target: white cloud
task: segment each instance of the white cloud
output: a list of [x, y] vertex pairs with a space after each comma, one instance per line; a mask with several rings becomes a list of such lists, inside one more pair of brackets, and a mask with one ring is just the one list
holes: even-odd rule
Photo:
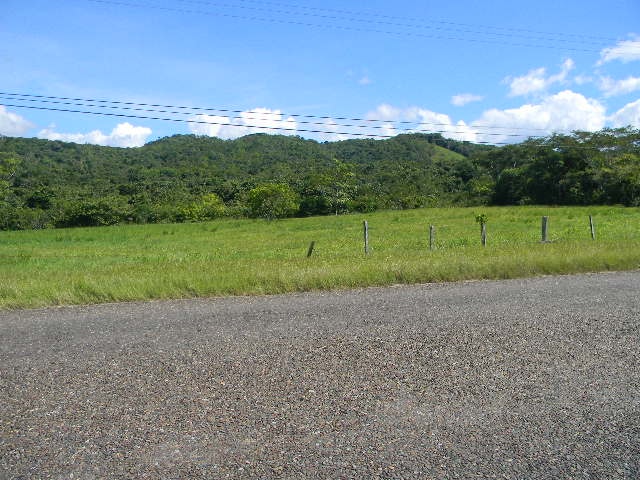
[[318, 141], [325, 141], [329, 142], [346, 140], [352, 137], [343, 133], [345, 129], [338, 124], [332, 119], [325, 119], [319, 127], [318, 130], [322, 130], [324, 133], [319, 133], [314, 136]]
[[417, 114], [420, 119], [418, 130], [439, 132], [445, 137], [461, 141], [468, 141], [473, 142], [477, 140], [477, 133], [463, 121], [459, 121], [454, 123], [448, 115], [424, 109], [418, 109]]
[[[598, 131], [607, 124], [606, 108], [599, 102], [569, 90], [565, 90], [533, 104], [526, 104], [517, 108], [503, 110], [495, 109], [487, 110], [475, 121], [469, 124], [461, 120], [455, 121], [448, 115], [417, 107], [400, 109], [384, 103], [367, 115], [367, 119], [377, 119], [383, 121], [385, 134], [412, 133], [419, 132], [440, 133], [445, 137], [462, 141], [497, 143], [514, 143], [522, 141], [531, 136], [543, 136], [556, 132], [570, 132], [576, 130]], [[619, 122], [624, 123], [638, 115], [640, 105], [640, 101], [635, 105], [630, 105], [628, 109], [620, 112], [617, 118]], [[412, 122], [402, 124], [398, 122]]]
[[255, 133], [259, 133], [297, 135], [297, 123], [293, 117], [284, 118], [280, 110], [272, 110], [264, 108], [256, 108], [248, 111], [241, 112], [238, 117], [234, 118], [223, 116], [201, 115], [196, 115], [190, 119], [189, 126], [191, 132], [200, 135], [204, 135], [213, 136], [225, 139], [232, 139]]
[[365, 75], [358, 81], [359, 84], [365, 86], [363, 85], [368, 85], [372, 83], [372, 81], [369, 77]]
[[39, 132], [38, 137], [50, 140], [57, 140], [82, 144], [92, 144], [116, 147], [138, 147], [144, 145], [147, 139], [153, 132], [150, 128], [132, 125], [127, 122], [117, 125], [108, 136], [99, 130], [95, 130], [87, 133], [59, 133], [54, 131], [55, 126], [44, 129]]
[[370, 111], [366, 116], [366, 119], [371, 120], [396, 121], [406, 117], [406, 111], [404, 112], [400, 109], [388, 104], [380, 104], [374, 111]]
[[594, 82], [594, 80], [592, 77], [583, 75], [579, 75], [573, 78], [573, 82], [577, 85], [581, 86], [584, 85]]
[[611, 116], [610, 120], [613, 127], [625, 127], [630, 125], [636, 128], [640, 128], [640, 98], [634, 102], [628, 104]]
[[619, 60], [625, 63], [640, 60], [640, 37], [634, 34], [630, 40], [619, 41], [614, 47], [609, 47], [602, 50], [601, 53], [600, 59], [597, 64], [600, 66], [608, 62], [615, 60]]
[[635, 77], [629, 76], [628, 78], [621, 80], [615, 80], [610, 77], [602, 77], [600, 80], [599, 87], [606, 97], [608, 97], [630, 93], [640, 89], [640, 77]]
[[463, 106], [475, 102], [481, 101], [485, 98], [482, 96], [466, 93], [464, 94], [454, 95], [451, 100], [451, 103], [455, 106]]
[[[525, 104], [518, 108], [502, 110], [494, 109], [488, 110], [476, 121], [472, 125], [483, 132], [478, 135], [479, 139], [491, 142], [513, 142], [520, 141], [527, 136], [540, 136], [556, 132], [570, 132], [576, 130], [596, 131], [604, 128], [607, 119], [605, 107], [596, 100], [588, 98], [569, 89], [548, 97], [536, 104]], [[522, 137], [511, 137], [506, 134], [522, 134]], [[501, 137], [499, 132], [504, 129], [505, 135]], [[490, 129], [495, 135], [488, 136]]]
[[570, 71], [576, 66], [572, 59], [567, 59], [562, 65], [560, 72], [555, 75], [547, 76], [546, 68], [543, 67], [532, 70], [523, 76], [517, 77], [507, 77], [504, 83], [508, 83], [510, 88], [509, 96], [513, 97], [526, 95], [545, 91], [553, 84], [565, 82]]
[[[366, 118], [371, 120], [375, 119], [383, 122], [373, 135], [387, 135], [392, 136], [401, 133], [414, 133], [419, 132], [440, 133], [445, 137], [463, 141], [475, 141], [477, 137], [476, 132], [463, 121], [454, 122], [448, 115], [441, 113], [418, 107], [412, 107], [400, 109], [387, 104], [383, 104], [367, 114]], [[404, 124], [400, 127], [394, 124], [394, 122], [412, 122], [413, 125]]]
[[197, 135], [201, 135], [215, 137], [221, 137], [220, 133], [223, 127], [227, 126], [232, 121], [228, 116], [219, 116], [200, 114], [190, 118], [189, 127], [191, 132]]
[[34, 125], [19, 115], [6, 110], [4, 106], [0, 105], [0, 135], [11, 136], [19, 136], [25, 134], [30, 129], [34, 127]]

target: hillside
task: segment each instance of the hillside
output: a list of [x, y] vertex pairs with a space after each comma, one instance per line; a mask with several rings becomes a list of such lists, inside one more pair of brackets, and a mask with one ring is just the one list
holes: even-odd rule
[[560, 205], [618, 204], [640, 206], [640, 130], [626, 128], [596, 132], [575, 132], [570, 135], [553, 135], [499, 148], [454, 141], [437, 134], [407, 134], [384, 140], [363, 139], [321, 143], [297, 137], [259, 134], [228, 140], [190, 135], [178, 135], [158, 140], [139, 148], [124, 149], [24, 138], [0, 138], [0, 229], [12, 229], [104, 225], [127, 222], [144, 223], [199, 221], [224, 216], [272, 218], [435, 206], [491, 204], [504, 205], [548, 204]]
[[297, 137], [256, 134], [229, 141], [183, 134], [157, 140], [139, 148], [124, 149], [24, 138], [0, 138], [0, 153], [18, 160], [5, 195], [4, 218], [1, 228], [29, 228], [36, 226], [98, 225], [123, 221], [148, 222], [198, 220], [189, 216], [188, 210], [209, 194], [216, 194], [223, 202], [227, 213], [241, 215], [246, 213], [247, 193], [266, 182], [288, 185], [297, 196], [299, 216], [325, 214], [335, 211], [369, 211], [381, 208], [412, 208], [420, 206], [484, 201], [468, 189], [469, 181], [479, 174], [467, 156], [439, 145], [447, 145], [464, 153], [485, 148], [446, 140], [438, 135], [403, 135], [387, 140], [352, 140], [330, 143], [322, 143]]

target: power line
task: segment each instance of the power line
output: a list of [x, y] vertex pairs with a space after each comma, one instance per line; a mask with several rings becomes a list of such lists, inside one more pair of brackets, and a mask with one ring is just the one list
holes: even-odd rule
[[[382, 126], [364, 125], [357, 125], [357, 127], [366, 128], [387, 128], [389, 123], [404, 125], [426, 125], [444, 127], [452, 127], [452, 123], [427, 122], [416, 120], [417, 121], [355, 118], [351, 117], [290, 114], [281, 112], [255, 112], [244, 110], [235, 110], [226, 108], [198, 107], [128, 102], [113, 100], [77, 98], [5, 92], [0, 92], [0, 98], [16, 101], [22, 101], [65, 104], [79, 106], [88, 106], [100, 108], [103, 106], [86, 105], [86, 103], [104, 104], [104, 108], [116, 109], [117, 108], [129, 110], [186, 115], [192, 115], [202, 112], [218, 114], [235, 114], [258, 113], [263, 116], [282, 116], [287, 117], [331, 121], [347, 121], [351, 122], [380, 123], [387, 124]], [[475, 124], [468, 124], [469, 128], [479, 129], [516, 131], [516, 130], [548, 132], [549, 129]], [[326, 122], [310, 122], [297, 119], [298, 123], [321, 125], [326, 125]], [[184, 110], [184, 112], [159, 110], [155, 108], [165, 108], [177, 110]], [[335, 126], [350, 127], [355, 127], [355, 125], [334, 123]], [[264, 118], [247, 118], [257, 120], [264, 120]], [[506, 134], [493, 134], [497, 136], [501, 135], [510, 136]], [[150, 107], [146, 108], [131, 108], [134, 107]], [[525, 134], [512, 136], [526, 136]], [[80, 105], [74, 102], [83, 102]], [[406, 130], [414, 130], [410, 128]]]
[[[106, 112], [101, 112], [26, 105], [4, 104], [4, 106], [37, 110], [80, 114], [124, 118], [129, 118], [184, 123], [237, 127], [242, 128], [268, 130], [271, 132], [279, 132], [286, 131], [294, 133], [300, 132], [322, 134], [326, 134], [356, 137], [364, 137], [374, 139], [387, 139], [396, 137], [399, 134], [375, 134], [355, 132], [347, 132], [313, 129], [305, 129], [286, 127], [276, 127], [260, 125], [241, 124], [230, 122], [225, 122], [209, 121], [140, 115]], [[470, 143], [476, 144], [500, 146], [513, 146], [512, 142], [499, 142], [475, 141]], [[539, 143], [535, 143], [531, 146], [542, 148], [560, 148], [551, 144]], [[530, 137], [522, 141], [543, 142], [548, 141], [543, 137]], [[580, 149], [593, 151], [597, 147], [572, 145], [571, 148], [576, 149]], [[430, 131], [427, 133], [469, 133], [467, 132], [440, 131], [440, 132]], [[402, 133], [410, 134], [415, 133], [420, 133], [420, 131], [415, 131], [407, 130]], [[517, 135], [525, 138], [528, 135]]]
[[3, 104], [6, 106], [16, 108], [23, 108], [46, 111], [51, 111], [92, 115], [126, 118], [142, 119], [173, 122], [238, 127], [263, 129], [267, 130], [288, 131], [342, 135], [350, 135], [386, 138], [391, 138], [391, 135], [372, 135], [364, 133], [341, 132], [303, 129], [284, 127], [274, 127], [255, 125], [251, 125], [228, 122], [223, 122], [196, 120], [180, 119], [164, 117], [156, 117], [139, 115], [108, 112], [102, 112], [88, 111], [27, 105]]
[[[372, 17], [382, 18], [405, 21], [417, 21], [435, 23], [445, 25], [449, 25], [498, 30], [529, 33], [544, 35], [562, 36], [580, 38], [586, 38], [610, 42], [619, 40], [615, 38], [593, 35], [552, 32], [510, 27], [501, 27], [493, 25], [485, 25], [464, 23], [431, 19], [412, 19], [405, 17], [382, 14], [371, 12], [335, 9], [331, 9], [319, 7], [309, 7], [276, 2], [252, 0], [235, 0], [241, 3], [257, 4], [262, 5], [272, 5], [282, 7], [313, 11], [322, 11], [342, 14], [353, 15], [359, 17], [364, 15]], [[213, 2], [202, 0], [176, 0], [185, 3], [215, 4]]]
[[[252, 129], [259, 129], [273, 131], [282, 131], [337, 135], [365, 137], [370, 138], [392, 138], [398, 135], [364, 133], [358, 132], [347, 132], [313, 129], [305, 129], [286, 127], [278, 127], [259, 125], [255, 125], [227, 122], [209, 121], [189, 119], [182, 119], [141, 115], [107, 112], [101, 112], [38, 106], [9, 104], [4, 103], [4, 106], [15, 108], [23, 108], [35, 110], [60, 112], [102, 116], [133, 119], [141, 119], [172, 122], [194, 124], [225, 126]], [[473, 141], [473, 143], [479, 144], [496, 145], [510, 145], [510, 143], [502, 142]], [[441, 131], [431, 131], [428, 133], [444, 133], [453, 134], [457, 133], [462, 134], [470, 132], [458, 132], [447, 130]], [[417, 131], [405, 130], [404, 133], [420, 133]], [[516, 135], [523, 138], [527, 135]]]
[[[318, 18], [328, 20], [343, 20], [362, 23], [407, 28], [452, 31], [456, 32], [522, 38], [537, 40], [544, 40], [601, 45], [603, 41], [611, 42], [616, 39], [604, 37], [586, 36], [518, 29], [507, 29], [499, 27], [437, 21], [419, 21], [401, 17], [371, 14], [362, 12], [309, 7], [303, 7], [273, 2], [239, 1], [243, 3], [248, 3], [262, 5], [270, 5], [287, 8], [290, 10], [276, 10], [268, 8], [225, 3], [216, 1], [194, 0], [177, 0], [182, 3], [252, 10], [276, 14], [290, 14]], [[292, 9], [326, 12], [331, 14], [307, 13], [297, 12]], [[376, 18], [384, 18], [389, 20], [373, 20], [365, 18], [366, 16]], [[575, 40], [561, 38], [563, 37], [575, 37]], [[344, 13], [352, 17], [343, 17]], [[437, 26], [433, 24], [444, 25], [446, 26]]]
[[331, 24], [321, 24], [291, 20], [242, 15], [218, 12], [169, 7], [147, 4], [134, 3], [117, 0], [86, 0], [91, 2], [112, 5], [152, 9], [182, 13], [214, 16], [245, 20], [310, 27], [315, 28], [330, 28], [339, 30], [374, 33], [397, 36], [405, 36], [434, 39], [439, 40], [448, 40], [497, 45], [508, 45], [520, 47], [535, 48], [540, 48], [578, 52], [599, 52], [599, 50], [562, 46], [555, 44], [536, 44], [505, 42], [493, 39], [469, 38], [439, 35], [416, 32], [383, 30]]

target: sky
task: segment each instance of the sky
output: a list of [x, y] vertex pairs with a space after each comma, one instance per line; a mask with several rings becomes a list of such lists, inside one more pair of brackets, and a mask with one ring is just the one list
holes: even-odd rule
[[288, 134], [323, 141], [368, 137], [385, 138], [406, 132], [436, 132], [453, 139], [498, 144], [516, 143], [532, 136], [630, 126], [640, 129], [640, 0], [526, 0], [518, 1], [370, 0], [366, 2], [327, 0], [1, 0], [0, 19], [0, 135], [38, 138], [132, 148], [173, 134], [197, 134], [229, 139], [252, 133]]

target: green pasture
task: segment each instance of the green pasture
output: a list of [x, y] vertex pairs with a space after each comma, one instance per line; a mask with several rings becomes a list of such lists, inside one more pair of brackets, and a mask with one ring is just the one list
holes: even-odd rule
[[[206, 223], [137, 225], [32, 231], [0, 232], [0, 309], [152, 299], [228, 295], [250, 295], [408, 283], [507, 278], [541, 275], [640, 268], [640, 209], [615, 207], [479, 207], [475, 208], [445, 208], [379, 212], [363, 215], [347, 215], [273, 221], [224, 219]], [[480, 245], [480, 228], [474, 218], [479, 213], [487, 214], [487, 247]], [[549, 243], [541, 244], [541, 218], [549, 215]], [[364, 256], [363, 222], [366, 218], [369, 225], [370, 255]], [[436, 226], [436, 249], [429, 251], [429, 225]], [[593, 215], [596, 227], [596, 240], [591, 240], [588, 215]], [[306, 256], [310, 241], [315, 241], [315, 249], [310, 259]]]

